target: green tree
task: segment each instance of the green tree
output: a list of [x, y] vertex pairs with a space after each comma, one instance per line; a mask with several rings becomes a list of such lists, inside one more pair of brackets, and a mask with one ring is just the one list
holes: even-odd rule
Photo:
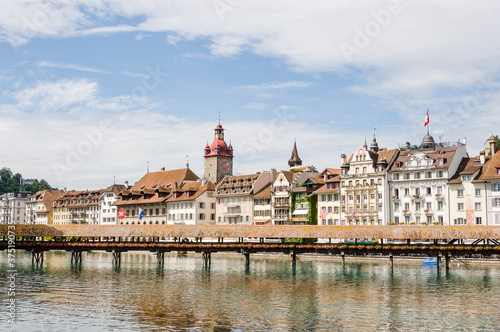
[[[12, 192], [16, 192], [20, 191], [20, 184], [21, 174], [17, 173], [13, 174], [9, 168], [3, 167], [0, 171], [0, 195], [6, 193]], [[53, 189], [48, 182], [43, 179], [39, 181], [35, 180], [33, 184], [23, 186], [23, 191], [28, 191], [32, 193], [43, 190], [48, 189]]]

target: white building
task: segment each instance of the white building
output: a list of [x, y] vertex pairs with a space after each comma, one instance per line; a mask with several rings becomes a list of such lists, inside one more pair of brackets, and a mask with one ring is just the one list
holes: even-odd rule
[[407, 143], [401, 150], [398, 157], [393, 164], [389, 171], [389, 183], [391, 202], [390, 217], [390, 224], [420, 225], [435, 224], [450, 225], [450, 215], [449, 196], [448, 180], [456, 173], [461, 162], [467, 155], [465, 142], [452, 145], [447, 143], [435, 143], [432, 135], [426, 135], [419, 147]]
[[342, 222], [343, 225], [382, 225], [389, 224], [388, 216], [390, 207], [389, 201], [388, 178], [387, 173], [398, 154], [398, 149], [388, 150], [384, 148], [380, 149], [374, 137], [371, 147], [369, 151], [365, 141], [365, 146], [360, 146], [347, 162], [345, 154], [341, 156], [342, 160], [341, 166], [342, 172], [341, 176]]
[[99, 216], [99, 224], [104, 225], [111, 225], [118, 224], [117, 211], [117, 207], [111, 204], [116, 202], [119, 193], [126, 188], [125, 185], [118, 185], [114, 184], [103, 191], [101, 196], [99, 199], [99, 207], [100, 211]]
[[270, 171], [266, 171], [262, 172], [258, 179], [254, 182], [253, 197], [253, 216], [252, 225], [260, 225], [271, 224], [271, 214], [272, 210], [271, 197], [271, 192], [273, 180], [277, 177], [278, 174], [274, 168]]
[[201, 180], [196, 182], [186, 183], [180, 187], [174, 189], [166, 201], [167, 207], [167, 224], [203, 225], [215, 225], [215, 203], [214, 194], [215, 186], [211, 181], [202, 182]]
[[223, 180], [218, 184], [215, 191], [216, 205], [216, 218], [217, 224], [251, 224], [253, 217], [253, 213], [254, 209], [253, 204], [253, 191], [255, 181], [259, 178], [260, 173], [236, 176], [225, 176]]
[[277, 176], [273, 183], [271, 191], [271, 199], [272, 203], [271, 220], [273, 225], [283, 225], [291, 222], [291, 188], [293, 181], [298, 174], [290, 171], [281, 171]]
[[25, 204], [31, 194], [28, 192], [16, 192], [12, 193], [7, 193], [0, 196], [0, 224], [26, 224], [26, 206]]

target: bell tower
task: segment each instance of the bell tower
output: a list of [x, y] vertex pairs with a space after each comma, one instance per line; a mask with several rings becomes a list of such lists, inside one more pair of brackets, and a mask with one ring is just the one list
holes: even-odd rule
[[220, 116], [219, 118], [219, 122], [214, 131], [214, 141], [209, 146], [208, 141], [204, 151], [204, 177], [216, 185], [227, 175], [232, 175], [233, 165], [233, 148], [231, 144], [227, 145], [224, 139], [224, 129], [220, 123]]

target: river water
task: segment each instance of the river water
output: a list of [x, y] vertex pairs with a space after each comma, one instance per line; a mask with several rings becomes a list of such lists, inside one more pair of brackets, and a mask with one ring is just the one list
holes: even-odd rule
[[179, 256], [172, 254], [165, 257], [165, 265], [162, 270], [155, 264], [155, 257], [148, 253], [123, 253], [120, 267], [113, 267], [111, 254], [96, 252], [83, 254], [83, 263], [77, 267], [70, 265], [70, 254], [63, 252], [47, 252], [43, 268], [32, 267], [30, 254], [18, 251], [16, 261], [16, 325], [7, 323], [8, 304], [7, 253], [0, 253], [0, 331], [500, 331], [500, 266], [453, 265], [450, 272], [422, 266], [419, 262], [401, 262], [396, 260], [392, 272], [387, 260], [348, 261], [344, 270], [337, 258], [299, 258], [296, 267], [292, 268], [287, 258], [252, 255], [250, 267], [244, 267], [244, 256], [213, 254], [211, 268], [203, 267], [201, 255]]

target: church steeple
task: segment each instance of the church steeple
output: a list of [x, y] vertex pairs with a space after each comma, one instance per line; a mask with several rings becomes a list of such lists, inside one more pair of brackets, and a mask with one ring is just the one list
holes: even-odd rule
[[290, 168], [303, 165], [302, 164], [302, 161], [299, 156], [298, 153], [296, 143], [296, 141], [294, 141], [294, 144], [291, 157], [288, 162]]

